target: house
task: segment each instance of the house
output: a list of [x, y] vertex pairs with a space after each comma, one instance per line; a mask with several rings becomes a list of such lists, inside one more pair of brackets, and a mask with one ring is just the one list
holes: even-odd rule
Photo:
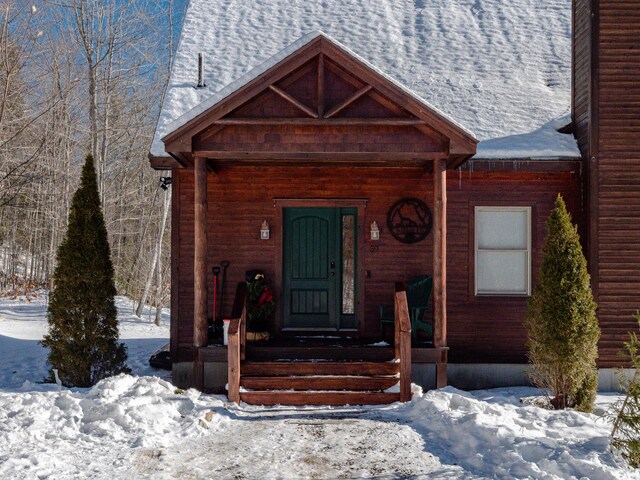
[[[627, 331], [634, 329], [632, 314], [640, 304], [640, 134], [640, 6], [636, 1], [546, 0], [540, 2], [488, 0], [473, 4], [464, 0], [343, 2], [237, 2], [191, 0], [150, 154], [151, 167], [172, 174], [172, 313], [171, 350], [175, 383], [215, 391], [228, 383], [230, 397], [256, 403], [376, 403], [405, 397], [410, 380], [431, 388], [449, 383], [468, 388], [522, 383], [526, 352], [523, 318], [540, 263], [547, 218], [557, 194], [562, 194], [582, 234], [599, 306], [601, 386], [606, 387]], [[242, 288], [234, 289], [251, 270], [263, 271], [275, 291], [277, 310], [270, 328], [273, 342], [244, 346]], [[429, 274], [433, 282], [432, 312], [426, 312], [433, 331], [409, 345], [404, 290], [394, 284]], [[228, 348], [210, 344], [206, 323], [213, 315], [213, 267], [229, 260], [222, 314], [235, 319]], [[396, 303], [396, 349], [378, 346], [384, 335], [378, 305]], [[400, 375], [401, 393], [386, 390]], [[307, 390], [333, 390], [333, 397]]]

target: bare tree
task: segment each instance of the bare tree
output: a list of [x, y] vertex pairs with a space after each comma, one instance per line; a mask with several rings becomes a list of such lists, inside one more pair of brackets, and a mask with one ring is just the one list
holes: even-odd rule
[[[157, 195], [159, 174], [148, 168], [147, 155], [169, 71], [177, 24], [182, 12], [175, 8], [173, 0], [67, 0], [39, 2], [37, 9], [25, 0], [11, 0], [0, 5], [0, 292], [33, 286], [48, 286], [54, 266], [55, 254], [66, 227], [70, 196], [77, 184], [79, 167], [87, 152], [93, 152], [98, 169], [100, 188], [119, 291], [138, 299], [146, 292], [143, 305], [149, 301], [156, 307], [158, 318], [168, 295], [168, 215], [170, 195]], [[152, 283], [145, 289], [149, 277]]]

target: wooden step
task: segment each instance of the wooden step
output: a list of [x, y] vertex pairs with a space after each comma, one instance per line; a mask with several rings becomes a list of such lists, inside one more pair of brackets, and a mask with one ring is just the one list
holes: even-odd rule
[[338, 406], [351, 405], [368, 405], [389, 404], [400, 400], [400, 393], [366, 392], [342, 392], [324, 391], [302, 392], [280, 391], [266, 391], [240, 392], [240, 400], [246, 403], [257, 405], [286, 405], [293, 406], [316, 405]]
[[294, 362], [282, 361], [284, 362], [244, 362], [241, 367], [241, 375], [246, 376], [274, 376], [283, 375], [287, 376], [298, 375], [394, 375], [399, 373], [399, 363], [390, 362]]
[[241, 376], [240, 385], [245, 388], [255, 390], [328, 390], [373, 391], [386, 390], [399, 382], [399, 379], [394, 376], [380, 377], [364, 376], [291, 376], [249, 377]]
[[387, 347], [356, 346], [349, 348], [339, 348], [323, 346], [289, 346], [285, 349], [280, 349], [266, 346], [252, 345], [247, 351], [247, 359], [253, 361], [276, 361], [282, 359], [292, 359], [307, 360], [320, 359], [332, 361], [387, 361], [393, 359], [395, 353], [393, 348]]

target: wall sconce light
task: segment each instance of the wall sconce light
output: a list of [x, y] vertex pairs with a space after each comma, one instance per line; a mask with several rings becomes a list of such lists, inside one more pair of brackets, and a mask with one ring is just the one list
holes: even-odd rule
[[165, 191], [168, 189], [172, 182], [172, 177], [164, 176], [162, 177], [160, 177], [160, 182], [159, 186]]
[[371, 240], [376, 240], [376, 241], [380, 239], [380, 230], [378, 225], [376, 221], [373, 221], [370, 227], [370, 236]]
[[269, 223], [265, 220], [262, 224], [260, 232], [260, 236], [261, 240], [269, 240], [270, 236], [270, 227]]

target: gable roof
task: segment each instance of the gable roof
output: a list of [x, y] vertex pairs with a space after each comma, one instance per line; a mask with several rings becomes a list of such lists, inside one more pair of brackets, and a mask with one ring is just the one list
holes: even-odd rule
[[[284, 79], [305, 65], [315, 64], [323, 56], [324, 70], [333, 68], [326, 63], [334, 63], [344, 69], [352, 80], [364, 84], [355, 95], [366, 97], [369, 91], [378, 92], [392, 105], [394, 110], [403, 111], [406, 115], [389, 118], [376, 116], [370, 121], [398, 123], [403, 121], [410, 122], [403, 124], [422, 129], [427, 135], [434, 135], [445, 142], [449, 166], [453, 168], [475, 154], [477, 141], [474, 135], [414, 94], [338, 43], [321, 32], [313, 32], [291, 45], [225, 88], [210, 97], [175, 120], [167, 126], [168, 133], [162, 139], [168, 151], [181, 156], [184, 148], [195, 148], [194, 135], [207, 132], [221, 122], [230, 121], [236, 123], [243, 120], [235, 116], [223, 118], [260, 97], [265, 92], [275, 87], [275, 83]], [[340, 118], [323, 110], [331, 106], [323, 102], [321, 106], [304, 105], [305, 112], [313, 117], [305, 120], [316, 122], [316, 126], [333, 124], [335, 129], [354, 121], [361, 122], [367, 119]], [[260, 121], [278, 120], [277, 124], [283, 121], [298, 121], [302, 119], [268, 115]], [[405, 152], [408, 162], [428, 152]], [[323, 76], [315, 80], [324, 84], [327, 79]], [[328, 152], [326, 157], [333, 158], [336, 152]], [[364, 152], [350, 152], [355, 156], [362, 156]], [[332, 105], [341, 111], [343, 105]], [[320, 70], [313, 75], [320, 76]], [[347, 97], [343, 102], [352, 101]]]
[[[579, 157], [575, 142], [549, 128], [550, 121], [570, 111], [571, 0], [514, 0], [510, 2], [486, 0], [476, 5], [464, 0], [342, 0], [338, 2], [320, 2], [296, 0], [246, 0], [230, 3], [223, 0], [192, 0], [187, 11], [179, 45], [151, 150], [153, 156], [166, 156], [161, 138], [202, 109], [218, 102], [276, 59], [294, 50], [317, 33], [308, 33], [316, 29], [323, 29], [345, 48], [355, 53], [372, 67], [384, 72], [409, 93], [441, 111], [445, 117], [475, 132], [480, 140], [493, 140], [514, 135], [518, 139], [547, 125], [550, 134], [545, 136], [544, 156]], [[198, 52], [204, 54], [206, 88], [195, 89]], [[500, 157], [501, 149], [513, 154], [507, 139], [490, 145], [488, 157]], [[523, 142], [531, 148], [520, 152], [520, 156], [536, 156], [536, 142]], [[480, 157], [485, 142], [481, 141], [478, 147]]]

